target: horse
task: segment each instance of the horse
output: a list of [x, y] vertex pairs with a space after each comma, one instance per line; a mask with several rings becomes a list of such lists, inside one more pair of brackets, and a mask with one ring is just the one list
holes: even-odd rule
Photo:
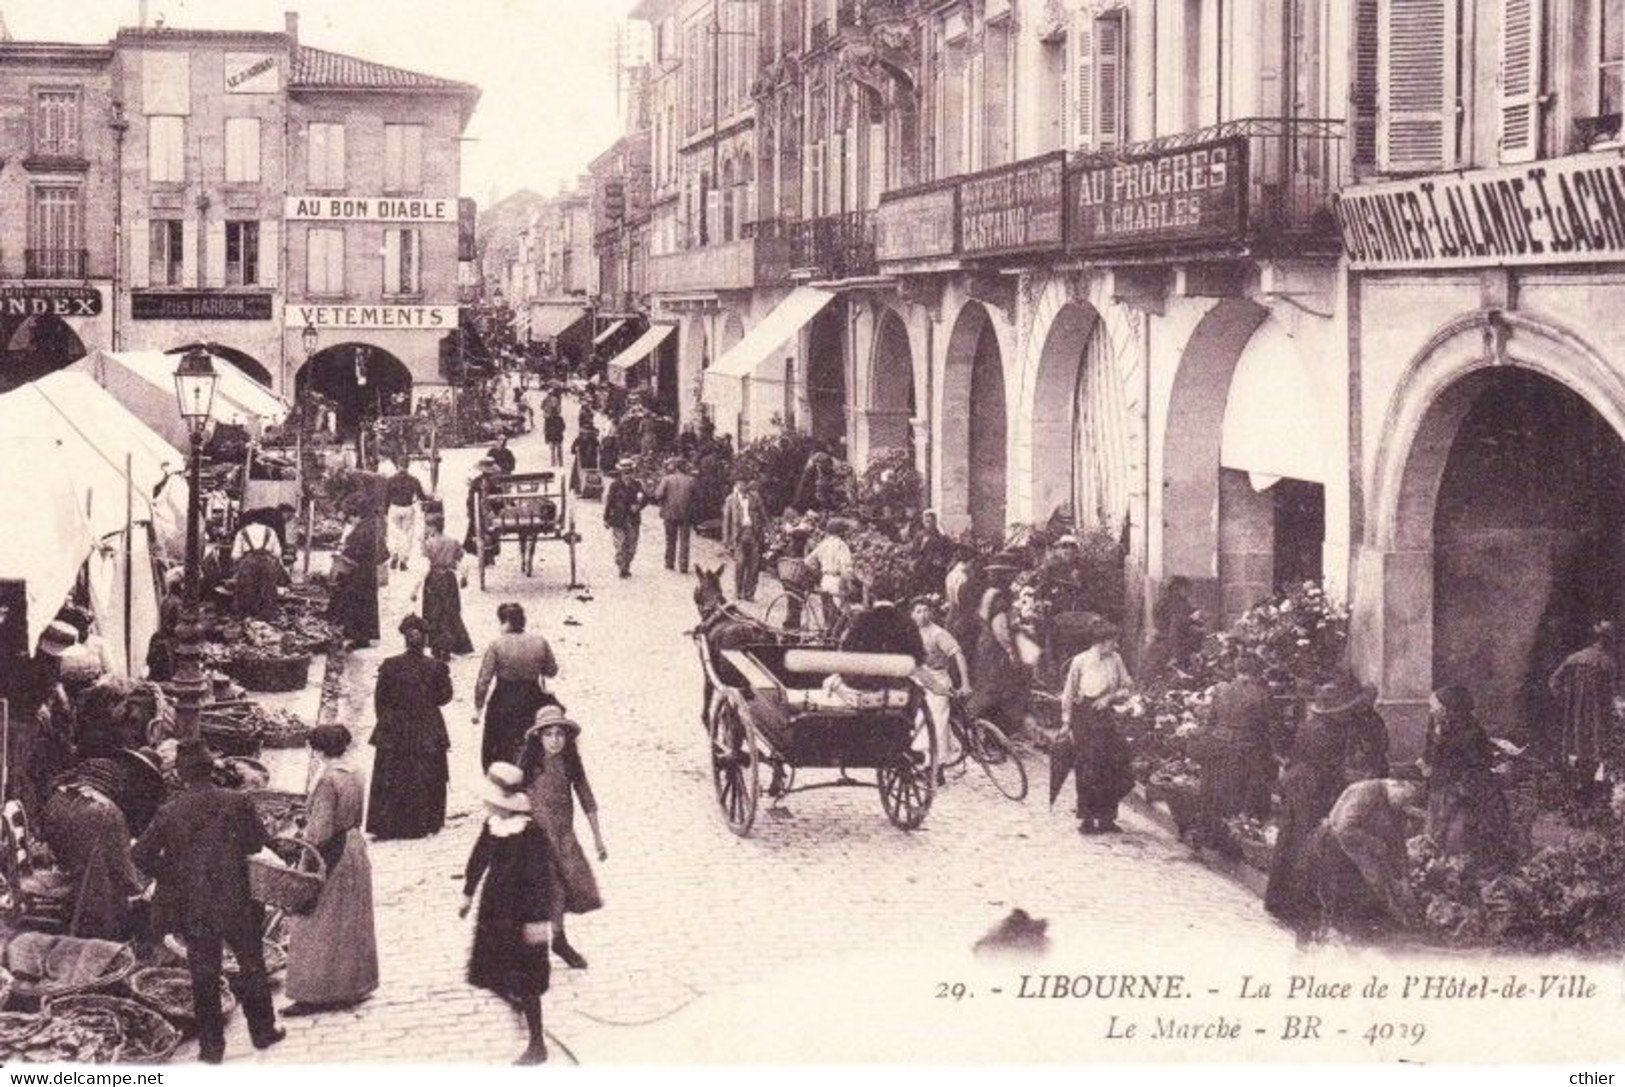
[[715, 693], [711, 678], [713, 672], [722, 683], [732, 685], [744, 684], [744, 679], [720, 653], [725, 650], [741, 649], [752, 645], [775, 644], [782, 640], [781, 633], [752, 618], [727, 599], [722, 584], [723, 564], [711, 570], [696, 565], [697, 582], [692, 596], [701, 620], [692, 633], [697, 636], [708, 662], [702, 706], [702, 724], [709, 726]]

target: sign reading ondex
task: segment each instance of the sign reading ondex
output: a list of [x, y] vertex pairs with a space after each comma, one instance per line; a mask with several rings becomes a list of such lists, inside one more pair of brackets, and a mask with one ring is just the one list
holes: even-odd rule
[[293, 196], [286, 199], [286, 218], [293, 220], [312, 220], [458, 223], [458, 201], [453, 198], [360, 197]]
[[1625, 258], [1625, 162], [1613, 152], [1455, 174], [1429, 176], [1344, 190], [1336, 207], [1344, 246], [1352, 269], [1367, 270], [1514, 265], [1615, 261]]
[[103, 306], [101, 292], [90, 287], [0, 285], [0, 316], [26, 316], [93, 317], [101, 314]]
[[1068, 247], [1076, 252], [1109, 251], [1177, 244], [1219, 244], [1236, 240], [1246, 226], [1247, 138], [1233, 137], [1172, 150], [1125, 156], [1114, 161], [1079, 166], [1068, 177], [1070, 211]]
[[285, 323], [292, 327], [301, 328], [309, 326], [320, 328], [430, 330], [452, 330], [458, 326], [458, 305], [330, 305], [290, 304], [285, 307]]
[[1058, 152], [966, 178], [959, 184], [960, 248], [964, 256], [975, 257], [1059, 247], [1063, 240], [1065, 154]]

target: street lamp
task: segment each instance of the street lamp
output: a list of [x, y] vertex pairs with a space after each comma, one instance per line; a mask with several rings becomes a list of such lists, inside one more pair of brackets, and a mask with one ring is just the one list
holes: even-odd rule
[[177, 692], [177, 724], [182, 737], [199, 736], [201, 708], [209, 685], [200, 666], [201, 649], [198, 611], [201, 552], [201, 452], [205, 433], [210, 417], [218, 377], [208, 351], [195, 347], [185, 353], [174, 375], [178, 407], [190, 438], [184, 593], [177, 634], [175, 687]]

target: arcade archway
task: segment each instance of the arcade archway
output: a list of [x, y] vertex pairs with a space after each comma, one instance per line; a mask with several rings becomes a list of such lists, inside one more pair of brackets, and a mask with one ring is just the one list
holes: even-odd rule
[[54, 315], [0, 318], [0, 393], [12, 390], [70, 365], [85, 356], [87, 352], [82, 340], [68, 324]]
[[1034, 395], [1031, 450], [1032, 516], [1042, 522], [1057, 513], [1068, 513], [1080, 527], [1103, 529], [1121, 539], [1128, 521], [1132, 486], [1132, 423], [1107, 329], [1092, 306], [1069, 302], [1061, 307], [1050, 326], [1041, 351]]
[[883, 310], [875, 335], [869, 385], [868, 442], [871, 455], [900, 450], [912, 452], [914, 447], [912, 421], [917, 415], [912, 353], [906, 328], [898, 315], [888, 308]]
[[838, 303], [821, 310], [808, 326], [807, 395], [810, 432], [815, 438], [844, 453], [846, 437], [846, 337], [845, 308]]
[[369, 344], [350, 342], [326, 348], [313, 355], [296, 374], [296, 396], [302, 397], [308, 392], [313, 392], [334, 404], [340, 436], [353, 436], [364, 420], [409, 412], [413, 380], [407, 367], [395, 355]]
[[[1007, 420], [1003, 357], [991, 319], [981, 302], [967, 302], [956, 319], [945, 358], [942, 423], [942, 487], [938, 502], [947, 513], [964, 515], [976, 531], [1002, 537], [1006, 529], [1007, 466], [1006, 457]], [[964, 495], [965, 508], [954, 510], [957, 495]]]
[[170, 355], [179, 355], [195, 349], [202, 349], [210, 354], [231, 364], [247, 376], [268, 388], [273, 387], [273, 378], [269, 370], [251, 355], [236, 349], [221, 344], [196, 342], [183, 345], [164, 352]]

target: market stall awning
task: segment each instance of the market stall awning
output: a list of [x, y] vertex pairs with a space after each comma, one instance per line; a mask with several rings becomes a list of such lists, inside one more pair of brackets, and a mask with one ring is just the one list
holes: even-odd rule
[[[182, 357], [154, 351], [131, 352], [101, 352], [76, 363], [72, 369], [90, 376], [173, 447], [184, 448], [189, 444], [188, 432], [179, 414], [173, 379]], [[216, 358], [213, 365], [219, 377], [211, 413], [216, 422], [254, 426], [283, 420], [288, 408], [272, 391], [252, 379], [227, 360]]]
[[627, 324], [626, 319], [617, 319], [610, 323], [595, 336], [593, 342], [595, 346], [601, 345], [611, 338]]
[[1335, 436], [1330, 422], [1334, 416], [1324, 408], [1334, 400], [1335, 388], [1318, 380], [1308, 363], [1317, 345], [1301, 343], [1280, 320], [1266, 320], [1251, 336], [1232, 377], [1223, 421], [1220, 466], [1250, 473], [1256, 488], [1266, 486], [1281, 478], [1325, 484]]
[[796, 288], [739, 341], [706, 370], [706, 378], [719, 377], [743, 378], [750, 376], [784, 344], [819, 313], [836, 296], [833, 292], [807, 286]]
[[653, 353], [675, 330], [675, 326], [668, 324], [658, 324], [653, 326], [617, 356], [609, 362], [609, 372], [613, 374], [626, 371]]
[[576, 303], [539, 303], [532, 306], [529, 324], [529, 334], [532, 341], [557, 338], [587, 316], [586, 308]]
[[0, 490], [0, 520], [8, 529], [0, 534], [0, 578], [25, 581], [29, 646], [32, 650], [45, 626], [55, 618], [98, 540], [85, 515], [71, 470], [63, 465], [58, 446], [52, 439], [0, 432], [0, 456], [9, 464], [56, 466], [47, 470], [13, 472]]

